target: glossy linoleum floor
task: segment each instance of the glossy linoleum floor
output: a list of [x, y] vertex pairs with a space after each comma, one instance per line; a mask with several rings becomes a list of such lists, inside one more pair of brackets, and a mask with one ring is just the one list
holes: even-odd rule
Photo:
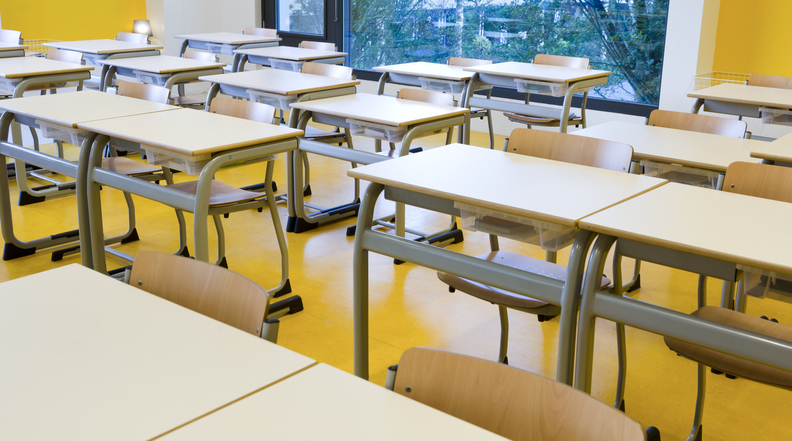
[[[372, 254], [370, 267], [371, 303], [371, 380], [383, 385], [387, 366], [397, 363], [402, 351], [413, 346], [427, 346], [493, 359], [497, 356], [499, 325], [497, 307], [457, 292], [452, 294], [437, 278], [434, 271], [408, 263], [394, 267], [391, 258]], [[292, 292], [301, 296], [306, 310], [281, 319], [279, 344], [344, 370], [352, 372], [352, 239], [344, 233], [356, 220], [352, 217], [302, 234], [288, 234]], [[664, 440], [683, 440], [689, 432], [695, 403], [696, 365], [668, 350], [659, 336], [628, 328], [628, 377], [625, 412], [645, 426], [658, 426]], [[790, 392], [746, 381], [709, 374], [703, 435], [708, 440], [792, 439]], [[269, 289], [277, 284], [280, 277], [279, 257], [269, 214], [251, 211], [233, 214], [225, 222], [229, 267]], [[511, 330], [509, 364], [549, 377], [555, 378], [558, 318], [540, 324], [533, 315], [510, 311]], [[686, 312], [696, 309], [696, 275], [644, 263], [641, 288], [631, 296]], [[16, 190], [12, 190], [12, 209], [18, 236], [27, 239], [77, 228], [75, 199], [66, 197], [17, 208]], [[142, 240], [118, 248], [133, 254], [141, 250], [171, 252], [177, 248], [177, 224], [170, 208], [136, 197], [138, 231]], [[350, 164], [311, 155], [312, 202], [330, 207], [353, 199], [353, 181], [344, 175]], [[615, 392], [615, 326], [601, 319], [597, 324], [593, 395], [610, 404]], [[68, 256], [61, 262], [50, 262], [50, 253], [40, 252], [31, 256], [1, 263], [0, 280], [8, 280], [63, 265], [79, 262], [79, 255]], [[102, 189], [106, 236], [123, 232], [126, 227], [126, 210], [119, 190]], [[792, 324], [792, 308], [786, 303], [751, 298], [748, 313], [778, 318], [783, 323]], [[265, 167], [261, 164], [223, 169], [217, 177], [230, 184], [244, 185], [260, 181]], [[449, 218], [434, 213], [408, 208], [408, 225], [432, 232], [446, 226]], [[465, 241], [449, 248], [473, 256], [488, 251], [488, 239], [483, 233], [465, 232]], [[537, 247], [501, 239], [501, 248], [543, 258], [544, 252]], [[276, 180], [282, 191], [286, 184], [285, 154], [277, 159]], [[713, 280], [709, 284], [709, 304], [718, 304], [721, 285]], [[427, 148], [440, 144], [440, 137], [416, 140], [417, 145]], [[108, 257], [108, 269], [127, 264], [114, 257]], [[286, 205], [279, 205], [280, 220], [285, 228], [287, 214]], [[487, 145], [483, 134], [475, 134], [474, 145]], [[383, 215], [393, 208], [385, 201], [378, 208]], [[356, 138], [358, 148], [370, 148], [371, 143]], [[183, 173], [175, 175], [177, 180], [196, 179]], [[560, 252], [559, 262], [564, 262], [568, 253]], [[187, 213], [188, 226], [193, 218]], [[500, 136], [495, 145], [503, 145]], [[625, 264], [628, 274], [632, 265]]]

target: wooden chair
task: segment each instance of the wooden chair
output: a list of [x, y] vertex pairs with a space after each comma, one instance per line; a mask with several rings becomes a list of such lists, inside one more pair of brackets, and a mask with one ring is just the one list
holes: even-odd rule
[[[550, 65], [582, 69], [589, 69], [589, 58], [563, 56], [542, 54], [537, 54], [532, 62], [535, 64]], [[534, 126], [560, 127], [560, 120], [555, 118], [551, 118], [533, 115], [510, 112], [504, 112], [504, 114], [510, 121], [527, 125], [528, 129]], [[586, 129], [586, 108], [588, 92], [584, 92], [581, 108], [581, 112], [579, 116], [572, 113], [569, 114], [568, 124], [576, 127], [581, 126]], [[529, 102], [530, 94], [526, 94], [525, 103]]]
[[243, 331], [277, 343], [278, 320], [267, 320], [270, 297], [268, 293], [254, 282], [243, 276], [227, 269], [185, 257], [151, 252], [140, 252], [136, 258], [132, 267], [129, 279], [131, 285], [196, 312], [207, 316]]
[[148, 44], [148, 35], [144, 34], [133, 33], [125, 32], [118, 32], [115, 40], [128, 42], [140, 45], [144, 45]]
[[248, 35], [252, 35], [264, 37], [277, 37], [277, 29], [264, 28], [250, 27], [246, 27], [243, 32], [243, 34]]
[[747, 124], [743, 121], [723, 118], [714, 116], [662, 110], [657, 109], [651, 112], [647, 125], [713, 134], [740, 138], [744, 138], [747, 130]]
[[[218, 235], [218, 255], [216, 265], [228, 267], [225, 252], [225, 242], [221, 216], [234, 212], [269, 207], [282, 258], [282, 280], [279, 288], [272, 294], [277, 297], [281, 293], [286, 293], [291, 291], [288, 281], [288, 256], [285, 238], [275, 203], [275, 199], [270, 185], [265, 185], [265, 193], [240, 189], [214, 179], [211, 183], [211, 191], [209, 203], [209, 214], [213, 219]], [[274, 116], [275, 108], [266, 104], [234, 99], [223, 97], [217, 97], [212, 100], [209, 111], [229, 116], [243, 118], [264, 123], [271, 124]], [[170, 188], [194, 195], [197, 190], [197, 181], [188, 181], [169, 185]], [[274, 171], [274, 161], [268, 159], [265, 182], [271, 182]]]
[[754, 74], [750, 74], [748, 81], [748, 85], [755, 86], [788, 89], [792, 89], [792, 77], [777, 76]]
[[527, 441], [591, 441], [644, 440], [645, 436], [640, 424], [621, 412], [583, 392], [566, 385], [523, 370], [490, 361], [442, 351], [423, 348], [410, 348], [402, 355], [395, 378], [394, 391], [400, 394], [512, 440]]
[[[470, 108], [470, 119], [478, 118], [482, 119], [487, 117], [489, 140], [490, 138], [490, 149], [494, 149], [494, 134], [490, 109], [478, 108]], [[474, 59], [470, 58], [451, 57], [447, 63], [450, 66], [456, 66], [465, 67], [492, 64], [491, 60]], [[490, 85], [483, 88], [478, 88], [475, 90], [487, 90], [487, 98], [491, 98], [492, 88]]]
[[[632, 147], [625, 144], [552, 132], [523, 129], [515, 129], [510, 136], [506, 150], [515, 153], [542, 158], [624, 172], [628, 172], [633, 153]], [[560, 306], [506, 291], [455, 275], [438, 272], [438, 278], [449, 286], [449, 291], [453, 292], [457, 290], [494, 304], [498, 305], [501, 327], [499, 361], [507, 364], [508, 334], [509, 329], [507, 308], [537, 315], [538, 320], [542, 322], [554, 317], [560, 313]], [[514, 253], [499, 250], [498, 237], [490, 234], [491, 252], [476, 257], [545, 276], [563, 282], [567, 280], [567, 267], [555, 263], [555, 253], [548, 251], [546, 261]], [[603, 276], [601, 286], [606, 286], [611, 282]]]
[[309, 49], [331, 51], [337, 51], [337, 48], [335, 44], [331, 42], [325, 42], [309, 41], [305, 40], [300, 43], [299, 47]]
[[[194, 80], [177, 83], [178, 89], [178, 96], [174, 98], [174, 104], [181, 107], [196, 108], [201, 108], [205, 106], [206, 102], [205, 95], [198, 99], [186, 96], [185, 95], [185, 89], [184, 85], [190, 83], [199, 82], [198, 78]], [[198, 60], [205, 62], [217, 62], [217, 57], [214, 53], [200, 51], [186, 50], [183, 55], [183, 58]]]
[[[668, 347], [679, 354], [698, 363], [698, 393], [693, 426], [689, 439], [701, 438], [704, 396], [706, 391], [706, 366], [735, 377], [739, 377], [778, 387], [792, 389], [792, 373], [702, 347], [676, 339], [665, 337], [665, 342]], [[786, 167], [742, 162], [735, 162], [728, 167], [724, 182], [723, 191], [792, 203], [792, 169]], [[738, 297], [734, 310], [713, 306], [705, 306], [706, 298], [699, 297], [699, 309], [690, 314], [693, 316], [787, 341], [792, 342], [792, 327], [744, 314], [745, 302], [742, 290], [738, 288]]]

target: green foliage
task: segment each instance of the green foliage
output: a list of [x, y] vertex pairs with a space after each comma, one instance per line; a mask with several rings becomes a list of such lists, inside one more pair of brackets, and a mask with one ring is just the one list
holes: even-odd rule
[[353, 67], [367, 69], [380, 65], [417, 61], [444, 62], [451, 56], [491, 59], [495, 61], [529, 61], [538, 53], [587, 57], [594, 68], [613, 71], [608, 85], [598, 88], [593, 94], [605, 98], [651, 104], [658, 103], [668, 4], [668, 0], [451, 0], [442, 1], [421, 0], [352, 0], [349, 56]]

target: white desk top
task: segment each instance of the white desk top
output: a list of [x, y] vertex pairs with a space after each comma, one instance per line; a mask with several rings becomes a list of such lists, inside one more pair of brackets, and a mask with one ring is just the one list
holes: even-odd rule
[[399, 99], [389, 96], [358, 93], [353, 95], [348, 95], [312, 101], [299, 102], [290, 104], [292, 108], [365, 121], [391, 126], [407, 126], [420, 123], [469, 113], [469, 109], [465, 108], [444, 106], [409, 100]]
[[464, 70], [461, 66], [451, 66], [442, 64], [423, 62], [413, 62], [409, 63], [373, 67], [374, 71], [386, 72], [411, 76], [432, 78], [453, 81], [466, 81], [470, 79], [473, 74]]
[[417, 439], [492, 440], [504, 438], [391, 391], [324, 364], [319, 364], [163, 437], [163, 441], [189, 440], [193, 441], [231, 439], [240, 441], [268, 439], [279, 440], [413, 440]]
[[11, 100], [0, 100], [0, 110], [57, 124], [62, 126], [77, 127], [78, 123], [146, 113], [176, 110], [181, 108], [170, 105], [94, 91], [86, 90], [79, 92], [29, 96]]
[[688, 131], [620, 122], [609, 122], [573, 132], [576, 135], [624, 143], [632, 146], [634, 150], [634, 158], [681, 165], [698, 168], [725, 172], [729, 164], [739, 161], [755, 163], [759, 161], [750, 157], [750, 152], [763, 146], [766, 142]]
[[0, 42], [0, 51], [17, 50], [22, 49], [26, 49], [29, 47], [26, 45], [12, 44]]
[[260, 56], [293, 61], [308, 61], [322, 59], [342, 57], [347, 56], [349, 53], [324, 50], [320, 50], [286, 46], [275, 46], [271, 47], [246, 49], [239, 49], [234, 52], [238, 54], [245, 54], [255, 56]]
[[581, 69], [557, 66], [517, 62], [505, 62], [495, 64], [465, 67], [464, 71], [476, 72], [500, 76], [557, 83], [569, 83], [588, 79], [601, 77], [610, 75], [613, 72], [588, 69]]
[[77, 124], [79, 128], [135, 142], [182, 155], [197, 156], [291, 138], [302, 135], [304, 131], [219, 114], [187, 109], [181, 109], [155, 114], [145, 114], [113, 119], [101, 120]]
[[792, 108], [792, 90], [776, 88], [743, 85], [741, 84], [721, 84], [715, 86], [688, 93], [688, 97], [705, 99], [709, 100], [748, 104], [760, 106], [787, 108]]
[[458, 144], [452, 144], [420, 153], [349, 170], [349, 176], [457, 201], [510, 214], [571, 226], [575, 226], [579, 219], [656, 187], [665, 184], [665, 180], [627, 173], [623, 173]]
[[240, 33], [221, 32], [211, 33], [185, 34], [176, 36], [175, 38], [206, 42], [222, 44], [236, 45], [253, 43], [281, 41], [281, 38], [277, 37], [268, 37], [244, 34]]
[[78, 72], [86, 72], [94, 69], [94, 66], [76, 64], [36, 57], [12, 57], [10, 58], [0, 58], [0, 77], [11, 79], [12, 78], [21, 78], [33, 76]]
[[219, 75], [201, 76], [199, 80], [281, 95], [297, 95], [310, 92], [360, 85], [360, 80], [347, 80], [276, 69], [263, 69], [261, 70], [249, 71]]
[[755, 158], [765, 159], [784, 162], [792, 162], [792, 134], [788, 134], [771, 142], [759, 144], [752, 149], [751, 156]]
[[579, 221], [581, 228], [678, 250], [781, 273], [792, 274], [792, 237], [789, 233], [789, 221], [792, 217], [792, 204], [679, 184], [671, 183]]
[[72, 439], [91, 440], [146, 440], [170, 430], [314, 364], [313, 360], [191, 311], [78, 265], [71, 265], [0, 284], [0, 351], [3, 360], [0, 366], [0, 439], [15, 440]]
[[152, 50], [159, 50], [165, 48], [161, 45], [155, 45], [149, 44], [143, 45], [122, 41], [107, 39], [100, 39], [96, 40], [87, 40], [62, 42], [46, 43], [45, 46], [61, 49], [74, 51], [91, 54], [107, 54], [129, 52], [134, 52]]
[[224, 63], [212, 62], [166, 55], [157, 55], [159, 56], [139, 57], [99, 60], [99, 63], [117, 67], [161, 74], [216, 68], [221, 68], [227, 65]]

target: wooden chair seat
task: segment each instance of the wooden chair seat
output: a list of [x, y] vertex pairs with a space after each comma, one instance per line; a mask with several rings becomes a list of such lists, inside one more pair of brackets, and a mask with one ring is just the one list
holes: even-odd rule
[[[480, 299], [512, 308], [523, 310], [528, 310], [546, 307], [549, 303], [476, 282], [462, 277], [441, 272], [437, 272], [438, 278], [449, 286]], [[560, 281], [566, 282], [567, 270], [566, 266], [522, 255], [504, 251], [499, 251], [477, 256], [478, 258]], [[601, 286], [606, 286], [610, 284], [610, 280], [603, 276]]]
[[[670, 349], [685, 357], [730, 374], [755, 381], [779, 387], [792, 388], [792, 373], [737, 357], [671, 338], [665, 336], [664, 341]], [[787, 341], [792, 342], [792, 327], [751, 316], [732, 310], [714, 306], [705, 306], [690, 314], [697, 317]]]
[[156, 173], [161, 172], [161, 168], [157, 166], [154, 166], [123, 157], [104, 157], [102, 160], [102, 168], [111, 171], [121, 174], [132, 176]]
[[[209, 203], [209, 207], [216, 207], [250, 201], [266, 197], [265, 193], [254, 192], [240, 189], [217, 180], [213, 180], [211, 184], [211, 193]], [[177, 183], [167, 186], [173, 189], [194, 195], [196, 194], [198, 181], [189, 181], [187, 182]]]
[[[513, 122], [533, 124], [548, 124], [559, 120], [552, 118], [547, 118], [535, 116], [521, 114], [510, 112], [504, 112], [504, 116], [506, 116], [509, 120]], [[569, 116], [569, 121], [581, 121], [582, 118], [572, 113]]]

